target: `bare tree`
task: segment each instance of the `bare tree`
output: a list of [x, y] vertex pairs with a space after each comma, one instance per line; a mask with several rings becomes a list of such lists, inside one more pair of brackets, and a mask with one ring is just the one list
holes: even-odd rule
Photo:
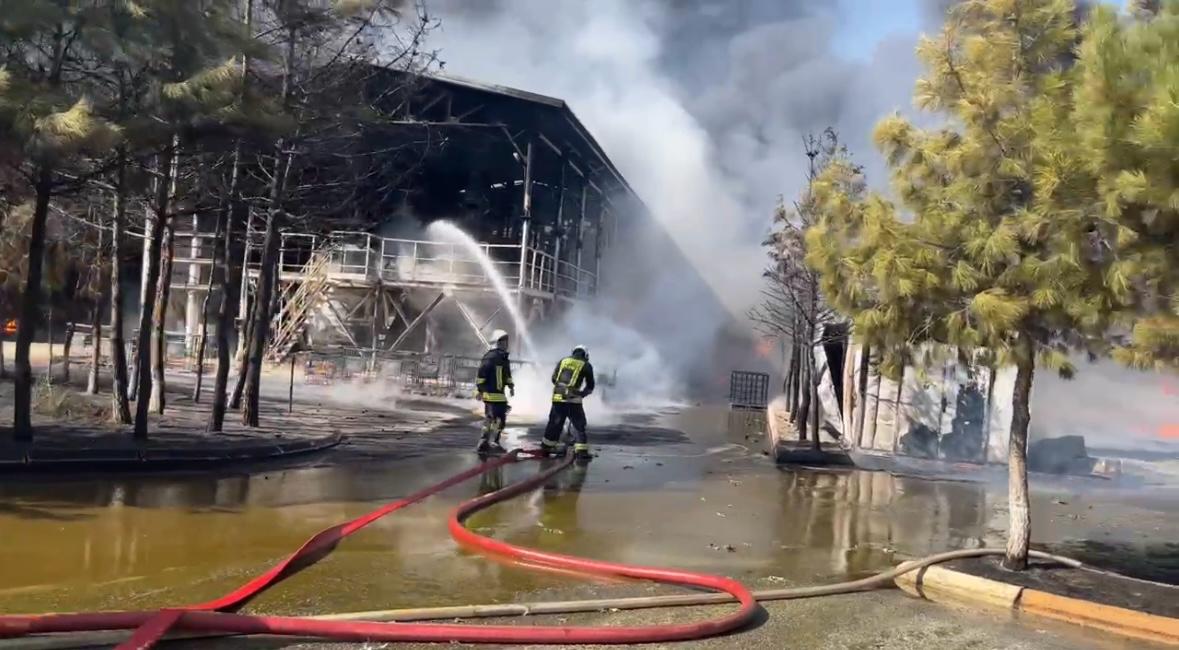
[[[217, 245], [222, 238], [223, 221], [219, 211], [213, 240], [214, 246], [210, 269], [200, 312], [200, 331], [197, 343], [196, 358], [195, 380], [192, 398], [194, 403], [200, 403], [205, 365], [205, 357], [208, 328], [209, 302], [210, 303], [214, 286], [215, 277], [218, 271], [218, 261], [220, 250]], [[230, 237], [224, 237], [228, 241]]]
[[[806, 233], [818, 220], [817, 210], [811, 189], [816, 178], [831, 161], [847, 158], [848, 154], [834, 130], [828, 127], [820, 136], [810, 135], [803, 138], [804, 151], [808, 159], [807, 183], [799, 199], [789, 209], [782, 200], [775, 210], [773, 231], [765, 243], [772, 262], [763, 275], [766, 281], [760, 304], [750, 311], [749, 317], [764, 335], [790, 342], [791, 358], [785, 383], [790, 392], [787, 397], [801, 440], [810, 440], [817, 449], [820, 443], [821, 404], [817, 393], [826, 365], [816, 368], [816, 350], [829, 343], [836, 343], [830, 326], [840, 321], [839, 315], [822, 299], [817, 273], [806, 264]], [[830, 367], [832, 373], [841, 371]]]
[[86, 392], [92, 395], [98, 395], [102, 354], [103, 311], [105, 307], [106, 290], [109, 285], [109, 256], [106, 249], [106, 229], [99, 216], [97, 232], [98, 236], [96, 258], [91, 273], [91, 290], [93, 301], [91, 312], [91, 339], [92, 345]]

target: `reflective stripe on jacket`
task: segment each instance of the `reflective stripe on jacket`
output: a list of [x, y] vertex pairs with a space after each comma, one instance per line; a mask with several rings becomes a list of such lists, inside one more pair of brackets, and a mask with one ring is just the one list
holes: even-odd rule
[[483, 357], [476, 378], [476, 386], [479, 392], [481, 400], [485, 402], [508, 402], [505, 388], [514, 386], [511, 374], [511, 370], [508, 353], [497, 348], [492, 348]]
[[570, 356], [563, 359], [559, 362], [553, 372], [552, 381], [554, 385], [552, 402], [577, 403], [582, 402], [583, 397], [588, 396], [595, 389], [595, 382], [592, 365], [587, 361]]

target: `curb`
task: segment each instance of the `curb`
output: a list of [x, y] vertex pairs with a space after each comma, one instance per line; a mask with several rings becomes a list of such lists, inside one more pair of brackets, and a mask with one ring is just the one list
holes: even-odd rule
[[897, 577], [895, 582], [901, 590], [913, 596], [944, 604], [1014, 611], [1105, 631], [1126, 637], [1158, 643], [1179, 646], [1179, 619], [1142, 612], [1049, 593], [976, 576], [939, 566], [932, 566]]
[[323, 451], [339, 445], [344, 439], [343, 434], [337, 432], [317, 439], [251, 444], [213, 449], [173, 447], [131, 447], [91, 450], [46, 447], [30, 449], [16, 457], [0, 458], [0, 474], [7, 473], [72, 471], [80, 469], [102, 471], [190, 469], [230, 463], [257, 462], [272, 460]]

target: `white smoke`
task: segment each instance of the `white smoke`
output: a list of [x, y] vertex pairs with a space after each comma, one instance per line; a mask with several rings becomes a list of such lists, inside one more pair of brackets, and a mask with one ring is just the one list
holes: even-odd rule
[[[733, 315], [741, 318], [759, 299], [760, 274], [766, 263], [762, 245], [778, 195], [795, 196], [804, 182], [807, 160], [800, 146], [803, 135], [835, 125], [877, 181], [884, 181], [880, 160], [870, 148], [870, 134], [875, 121], [892, 110], [907, 108], [917, 69], [913, 52], [916, 33], [885, 35], [866, 64], [833, 51], [838, 24], [859, 8], [855, 2], [812, 3], [801, 0], [522, 0], [434, 0], [443, 25], [432, 44], [439, 47], [448, 72], [565, 99], [614, 160], [661, 225]], [[937, 16], [947, 0], [920, 0], [931, 17]]]
[[548, 414], [552, 393], [552, 372], [559, 360], [569, 355], [576, 344], [586, 346], [595, 371], [597, 386], [595, 394], [585, 401], [587, 415], [593, 425], [611, 424], [619, 421], [624, 413], [655, 410], [676, 404], [685, 387], [678, 369], [664, 358], [650, 340], [638, 332], [619, 324], [606, 314], [588, 305], [576, 305], [568, 312], [558, 326], [537, 335], [538, 363], [515, 371], [516, 397], [512, 402], [514, 415], [530, 419], [541, 419]]
[[[758, 237], [751, 238], [733, 228], [715, 229], [716, 224], [742, 222], [742, 208], [715, 165], [715, 154], [706, 132], [678, 98], [672, 82], [659, 71], [660, 37], [643, 18], [650, 5], [616, 0], [593, 2], [548, 2], [544, 0], [511, 0], [488, 12], [491, 2], [474, 9], [473, 3], [442, 2], [442, 28], [435, 39], [450, 72], [566, 99], [647, 203], [654, 216], [735, 313], [742, 313], [756, 295], [756, 281], [764, 262]], [[725, 263], [715, 262], [719, 250], [725, 253]], [[705, 231], [715, 231], [708, 239], [699, 236]], [[719, 291], [744, 286], [740, 291]]]
[[[885, 185], [882, 160], [871, 149], [871, 131], [876, 120], [893, 110], [906, 109], [918, 70], [914, 54], [915, 33], [882, 35], [865, 61], [839, 54], [834, 46], [841, 22], [860, 9], [854, 1], [818, 3], [793, 0], [431, 0], [431, 9], [443, 23], [430, 44], [439, 49], [445, 72], [562, 98], [586, 125], [649, 208], [657, 233], [633, 232], [603, 259], [601, 311], [634, 328], [679, 375], [713, 395], [729, 369], [752, 368], [751, 343], [717, 344], [722, 332], [752, 338], [746, 314], [759, 300], [766, 257], [763, 245], [778, 196], [795, 197], [804, 183], [807, 160], [801, 145], [803, 136], [834, 125], [877, 185]], [[934, 17], [946, 0], [916, 0]], [[686, 268], [666, 257], [686, 258]], [[599, 353], [616, 346], [606, 340]], [[654, 386], [664, 378], [647, 377]]]

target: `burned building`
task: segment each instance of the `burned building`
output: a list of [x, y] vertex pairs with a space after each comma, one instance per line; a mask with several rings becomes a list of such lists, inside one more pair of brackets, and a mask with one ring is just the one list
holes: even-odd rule
[[[342, 206], [323, 205], [323, 211], [352, 212], [348, 230], [330, 230], [305, 219], [281, 231], [276, 311], [268, 356], [273, 361], [284, 360], [293, 349], [310, 349], [371, 359], [401, 353], [478, 354], [494, 327], [515, 331], [501, 292], [528, 323], [541, 323], [557, 317], [574, 302], [588, 300], [598, 292], [601, 260], [616, 238], [619, 221], [644, 209], [629, 185], [586, 128], [562, 100], [459, 78], [433, 76], [416, 79], [413, 93], [383, 108], [389, 117], [365, 145], [377, 150], [391, 143], [382, 139], [394, 130], [398, 138], [415, 142], [382, 160], [383, 170], [366, 178], [376, 186]], [[196, 223], [188, 232], [178, 231], [170, 331], [190, 352], [199, 333], [200, 307], [207, 284], [212, 254], [210, 227]], [[260, 223], [253, 224], [246, 239], [248, 264], [242, 281], [241, 314], [246, 314], [260, 277], [261, 241]], [[443, 219], [475, 240], [467, 244], [429, 225]]]

